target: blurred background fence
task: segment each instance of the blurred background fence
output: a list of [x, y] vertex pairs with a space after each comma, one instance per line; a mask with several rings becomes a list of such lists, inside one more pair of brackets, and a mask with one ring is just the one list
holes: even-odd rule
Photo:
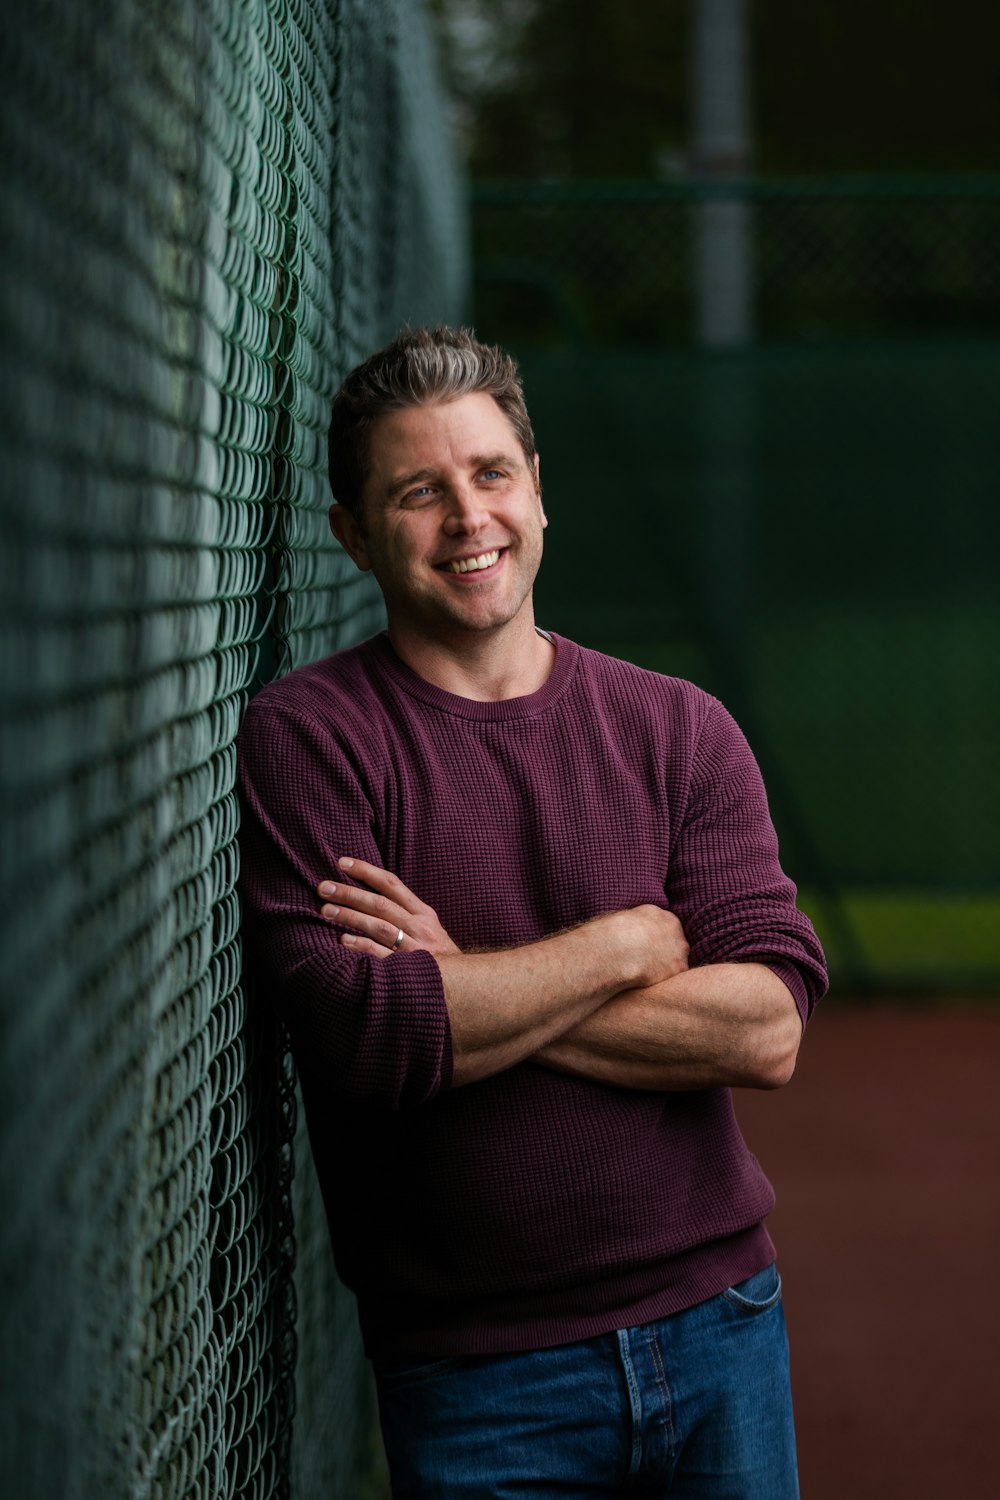
[[997, 587], [1000, 351], [1000, 177], [958, 173], [949, 177], [711, 178], [479, 182], [473, 196], [478, 331], [510, 343], [522, 360], [552, 525], [538, 595], [541, 621], [602, 649], [696, 680], [725, 699], [743, 723], [762, 762], [785, 854], [830, 951], [836, 992], [993, 993], [1000, 978], [1000, 612]]
[[456, 317], [465, 297], [464, 205], [423, 12], [407, 0], [21, 0], [6, 9], [0, 45], [2, 442], [2, 1004], [0, 1008], [0, 1493], [13, 1500], [364, 1495], [372, 1462], [372, 1416], [351, 1305], [333, 1280], [324, 1219], [297, 1124], [294, 1074], [282, 1038], [243, 986], [238, 925], [233, 735], [254, 683], [371, 632], [382, 619], [374, 597], [326, 544], [325, 438], [329, 400], [346, 370], [405, 321]]

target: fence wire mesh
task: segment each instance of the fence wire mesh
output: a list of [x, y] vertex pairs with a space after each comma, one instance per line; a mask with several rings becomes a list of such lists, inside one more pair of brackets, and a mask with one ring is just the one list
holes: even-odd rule
[[540, 620], [590, 644], [699, 681], [733, 705], [763, 762], [780, 834], [829, 949], [838, 991], [995, 992], [1000, 975], [1000, 712], [995, 665], [1000, 642], [997, 584], [1000, 344], [1000, 178], [681, 183], [493, 183], [476, 187], [473, 213], [478, 329], [518, 350], [539, 443], [551, 525], [538, 593]]
[[483, 183], [476, 188], [474, 214], [478, 319], [533, 344], [566, 340], [639, 348], [681, 347], [699, 342], [698, 288], [713, 263], [704, 241], [715, 227], [731, 260], [742, 260], [750, 307], [744, 340], [767, 341], [942, 334], [1000, 335], [1000, 178], [972, 175], [952, 178], [843, 179], [675, 183]]
[[[333, 1280], [321, 1209], [296, 1125], [295, 1076], [281, 1036], [243, 985], [238, 927], [234, 732], [252, 683], [367, 632], [378, 620], [372, 597], [322, 552], [323, 440], [329, 399], [350, 362], [406, 319], [455, 317], [463, 290], [460, 196], [422, 14], [406, 0], [98, 0], [9, 6], [0, 47], [2, 436], [5, 464], [0, 632], [4, 713], [0, 738], [4, 979], [0, 1009], [0, 1278], [0, 1492], [13, 1497], [265, 1497], [295, 1495], [362, 1495], [371, 1421], [349, 1302]], [[322, 1431], [297, 1431], [291, 1467], [291, 1417], [295, 1406]], [[405, 257], [395, 230], [409, 216]]]

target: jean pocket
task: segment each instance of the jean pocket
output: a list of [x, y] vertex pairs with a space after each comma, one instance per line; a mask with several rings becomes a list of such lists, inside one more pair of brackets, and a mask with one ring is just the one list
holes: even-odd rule
[[781, 1298], [782, 1282], [775, 1263], [724, 1291], [722, 1296], [731, 1306], [750, 1316], [765, 1312], [777, 1305]]
[[448, 1356], [429, 1360], [415, 1361], [397, 1364], [375, 1361], [373, 1366], [377, 1384], [387, 1391], [401, 1389], [406, 1386], [449, 1375], [469, 1365], [473, 1361], [471, 1356]]

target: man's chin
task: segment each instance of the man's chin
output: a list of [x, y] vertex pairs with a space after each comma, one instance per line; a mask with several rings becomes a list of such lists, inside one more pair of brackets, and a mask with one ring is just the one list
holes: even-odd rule
[[[482, 597], [478, 600], [471, 595], [467, 600], [451, 601], [436, 601], [436, 607], [429, 608], [418, 617], [409, 612], [406, 616], [396, 613], [396, 624], [414, 630], [429, 641], [441, 641], [448, 637], [468, 635], [470, 639], [515, 625], [519, 617], [526, 608], [530, 614], [530, 600], [526, 598], [518, 602], [494, 600]], [[395, 617], [390, 609], [390, 622]]]

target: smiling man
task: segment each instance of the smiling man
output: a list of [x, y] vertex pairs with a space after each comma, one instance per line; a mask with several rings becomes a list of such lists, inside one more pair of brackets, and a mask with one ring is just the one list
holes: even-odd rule
[[630, 1493], [782, 1500], [797, 1494], [786, 1341], [773, 1246], [764, 1225], [774, 1194], [734, 1121], [731, 1087], [775, 1088], [791, 1076], [803, 1025], [826, 983], [821, 950], [783, 872], [759, 774], [741, 733], [721, 705], [692, 685], [604, 657], [536, 626], [531, 595], [546, 525], [534, 439], [514, 361], [460, 329], [409, 330], [349, 375], [334, 404], [330, 439], [331, 529], [358, 567], [373, 574], [386, 600], [387, 632], [272, 683], [251, 703], [240, 739], [244, 897], [251, 957], [290, 1030], [339, 1273], [356, 1294], [366, 1348], [372, 1359], [396, 1497], [607, 1496]]
[[[331, 529], [360, 568], [372, 570], [384, 596], [394, 650], [421, 675], [447, 688], [468, 684], [470, 697], [512, 697], [539, 688], [551, 669], [555, 647], [534, 630], [531, 591], [541, 558], [545, 517], [541, 502], [537, 455], [526, 456], [511, 425], [491, 395], [476, 390], [454, 398], [388, 411], [378, 424], [377, 441], [370, 444], [370, 469], [364, 488], [365, 502], [331, 508]], [[517, 677], [508, 683], [478, 681], [487, 662]]]

